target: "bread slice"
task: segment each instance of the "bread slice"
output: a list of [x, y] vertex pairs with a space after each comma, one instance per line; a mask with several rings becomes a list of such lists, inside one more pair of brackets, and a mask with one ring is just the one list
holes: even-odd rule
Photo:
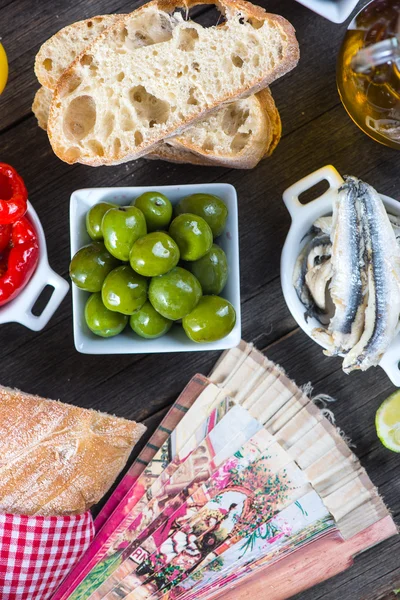
[[108, 490], [125, 464], [132, 449], [146, 429], [143, 425], [124, 419], [23, 393], [0, 386], [0, 512], [31, 515], [67, 515], [83, 513], [99, 501]]
[[36, 92], [32, 106], [32, 110], [38, 122], [39, 127], [46, 131], [47, 131], [47, 126], [49, 114], [50, 105], [52, 100], [53, 92], [49, 89], [45, 87], [40, 87], [38, 91]]
[[46, 41], [40, 48], [35, 60], [35, 74], [41, 85], [47, 89], [54, 90], [58, 81], [65, 69], [84, 49], [89, 44], [108, 27], [116, 21], [122, 15], [101, 15], [82, 21], [77, 22], [62, 29]]
[[[200, 122], [186, 129], [179, 137], [169, 138], [167, 142], [160, 143], [156, 149], [145, 156], [150, 159], [160, 159], [175, 163], [188, 163], [198, 165], [221, 166], [233, 168], [253, 168], [263, 157], [270, 156], [279, 141], [281, 133], [281, 121], [270, 91], [266, 88], [257, 94], [226, 105]], [[48, 113], [52, 95], [51, 91], [42, 87], [36, 93], [32, 108], [40, 127], [46, 131], [47, 126]]]
[[[154, 0], [130, 15], [120, 18], [95, 39], [73, 62], [62, 75], [57, 85], [50, 110], [48, 133], [54, 151], [63, 160], [70, 163], [79, 162], [93, 166], [121, 163], [144, 155], [165, 138], [181, 133], [188, 125], [201, 119], [221, 104], [260, 90], [295, 66], [299, 56], [298, 46], [292, 26], [282, 17], [267, 14], [264, 10], [241, 0], [222, 0], [216, 4], [227, 19], [222, 26], [205, 28], [192, 21], [185, 21], [175, 10], [176, 6], [187, 8], [199, 4], [197, 0], [177, 5], [167, 0]], [[137, 47], [143, 36], [149, 45]]]
[[146, 156], [146, 158], [158, 158], [172, 162], [249, 169], [255, 167], [262, 158], [270, 156], [281, 138], [281, 120], [270, 92], [267, 88], [256, 94], [229, 104], [184, 131], [180, 136], [169, 138]]

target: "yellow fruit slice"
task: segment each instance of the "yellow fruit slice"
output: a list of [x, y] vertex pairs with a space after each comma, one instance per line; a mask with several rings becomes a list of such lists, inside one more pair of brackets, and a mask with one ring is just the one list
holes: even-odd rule
[[0, 94], [2, 93], [6, 85], [8, 77], [8, 65], [7, 56], [5, 52], [4, 48], [0, 42]]
[[376, 414], [375, 423], [378, 436], [384, 446], [395, 452], [400, 452], [400, 389], [387, 398], [380, 406]]

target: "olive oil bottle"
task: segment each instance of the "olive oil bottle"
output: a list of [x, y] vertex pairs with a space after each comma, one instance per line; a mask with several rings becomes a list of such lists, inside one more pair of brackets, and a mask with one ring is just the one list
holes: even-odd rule
[[351, 23], [346, 33], [339, 55], [337, 69], [337, 83], [342, 102], [351, 118], [364, 132], [377, 141], [400, 150], [400, 0], [374, 0], [361, 10]]

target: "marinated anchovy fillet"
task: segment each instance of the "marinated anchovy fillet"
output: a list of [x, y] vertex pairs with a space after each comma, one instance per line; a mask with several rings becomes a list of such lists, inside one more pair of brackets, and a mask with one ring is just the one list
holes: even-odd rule
[[332, 264], [330, 258], [324, 262], [315, 266], [307, 271], [305, 278], [307, 286], [316, 305], [321, 311], [326, 312], [326, 288], [332, 276]]
[[321, 217], [316, 220], [313, 224], [313, 229], [317, 231], [325, 233], [325, 234], [330, 236], [332, 227], [332, 216], [324, 216], [326, 217]]
[[[320, 217], [313, 223], [312, 230], [318, 234], [322, 232], [330, 236], [332, 229], [332, 219], [331, 215], [326, 217]], [[388, 214], [389, 220], [393, 228], [397, 242], [398, 242], [400, 246], [400, 217], [394, 215]]]
[[348, 177], [339, 191], [333, 207], [333, 214], [331, 238], [332, 242], [332, 255], [331, 259], [332, 275], [330, 286], [330, 292], [335, 308], [335, 312], [327, 331], [314, 330], [313, 334], [315, 338], [319, 339], [321, 333], [324, 341], [329, 347], [325, 354], [332, 355], [348, 352], [358, 341], [362, 334], [364, 323], [365, 301], [365, 287], [366, 279], [364, 266], [363, 247], [360, 224], [359, 205], [357, 201], [358, 193], [358, 184], [356, 178]]
[[311, 316], [319, 319], [321, 315], [321, 310], [315, 302], [306, 282], [306, 275], [309, 269], [322, 264], [330, 258], [331, 250], [331, 244], [329, 236], [322, 234], [314, 237], [303, 249], [296, 262], [293, 275], [293, 284], [300, 300], [306, 308], [305, 316], [306, 320]]
[[367, 184], [359, 181], [359, 191], [358, 198], [362, 222], [362, 234], [365, 241], [365, 261], [368, 266], [368, 302], [365, 314], [365, 322], [363, 334], [358, 342], [346, 356], [343, 363], [343, 369], [346, 373], [356, 369], [365, 370], [371, 366], [376, 366], [397, 332], [400, 313], [400, 253], [393, 228], [381, 199], [375, 190]]

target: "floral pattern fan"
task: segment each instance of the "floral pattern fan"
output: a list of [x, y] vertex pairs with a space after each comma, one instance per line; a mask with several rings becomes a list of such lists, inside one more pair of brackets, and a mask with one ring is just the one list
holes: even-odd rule
[[[223, 354], [208, 379], [198, 375], [190, 382], [119, 486], [97, 521], [98, 533], [85, 557], [56, 593], [54, 600], [148, 600], [192, 600], [231, 597], [235, 586], [235, 599], [263, 598], [267, 588], [269, 600], [282, 600], [350, 566], [354, 555], [396, 533], [396, 528], [380, 496], [357, 459], [335, 427], [309, 397], [288, 378], [282, 370], [250, 345], [243, 342], [238, 347]], [[323, 568], [315, 569], [323, 555]]]

